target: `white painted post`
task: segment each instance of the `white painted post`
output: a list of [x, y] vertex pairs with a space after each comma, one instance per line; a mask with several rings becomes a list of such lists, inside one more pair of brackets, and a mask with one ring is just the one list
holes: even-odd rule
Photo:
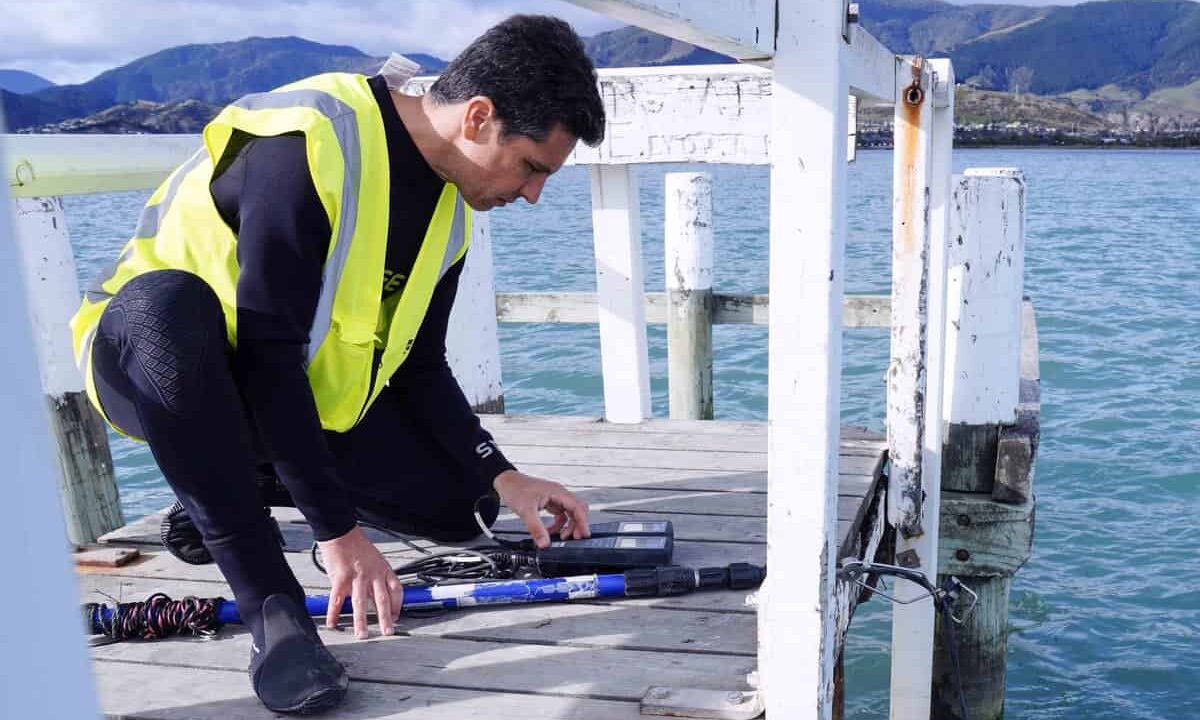
[[10, 205], [6, 184], [0, 187], [0, 327], [4, 327], [8, 346], [0, 355], [0, 449], [8, 475], [5, 522], [0, 522], [0, 547], [5, 548], [9, 590], [0, 594], [0, 646], [10, 655], [0, 676], [0, 717], [94, 718], [99, 716], [80, 620], [77, 587], [69, 564], [62, 517], [53, 493], [59, 476], [46, 406], [40, 390], [37, 343], [33, 336], [21, 256], [9, 221]]
[[488, 213], [474, 212], [473, 217], [471, 247], [467, 254], [451, 316], [446, 340], [448, 361], [466, 397], [476, 411], [484, 413], [504, 413], [504, 404], [496, 307], [494, 260]]
[[602, 368], [606, 420], [616, 423], [638, 423], [651, 416], [648, 354], [645, 321], [640, 210], [637, 182], [629, 165], [603, 166], [590, 167]]
[[58, 487], [71, 540], [79, 545], [94, 542], [98, 537], [123, 525], [107, 434], [103, 421], [91, 406], [84, 391], [83, 379], [75, 363], [68, 321], [79, 306], [80, 295], [61, 197], [15, 198], [16, 238], [23, 273], [30, 300], [30, 310], [41, 373], [41, 386], [49, 406], [60, 463]]
[[949, 279], [945, 411], [947, 422], [959, 424], [992, 425], [1014, 422], [1019, 396], [1021, 317], [1024, 264], [1024, 217], [1025, 183], [1021, 170], [1008, 168], [969, 169], [955, 182], [957, 212], [953, 217], [949, 262]]
[[[938, 111], [936, 126], [934, 106], [943, 89], [935, 87], [930, 66], [919, 59], [904, 58], [898, 70], [894, 120], [893, 295], [887, 421], [891, 468], [888, 498], [889, 521], [897, 528], [896, 563], [923, 571], [931, 580], [936, 577], [941, 448], [940, 376], [945, 288], [945, 252], [939, 241], [944, 238], [952, 135], [952, 109]], [[935, 607], [928, 597], [908, 605], [893, 606], [890, 716], [896, 720], [926, 720], [930, 714]], [[913, 583], [901, 582], [895, 587], [898, 599], [913, 601], [924, 591]]]
[[[1014, 169], [976, 169], [956, 178], [949, 236], [949, 286], [944, 408], [948, 426], [942, 484], [949, 506], [941, 528], [954, 543], [941, 551], [941, 573], [954, 575], [978, 594], [978, 605], [955, 631], [967, 715], [974, 720], [997, 720], [1003, 715], [1006, 679], [1008, 604], [1013, 575], [1030, 555], [1034, 509], [1031, 484], [1040, 407], [1036, 390], [1021, 404], [1022, 351], [1032, 351], [1036, 368], [1036, 348], [1022, 348], [1023, 341], [1037, 342], [1031, 328], [1023, 333], [1024, 209], [1025, 192], [1022, 172]], [[952, 664], [944, 634], [936, 645], [933, 697], [946, 718], [959, 718], [957, 687], [950, 681]], [[1026, 369], [1032, 381], [1037, 370]], [[966, 524], [953, 518], [976, 519]]]
[[847, 159], [847, 83], [842, 2], [790, 2], [778, 4], [771, 128], [770, 267], [768, 455], [768, 581], [760, 597], [758, 631], [760, 680], [769, 717], [795, 719], [831, 718], [836, 657], [834, 605], [839, 437]]
[[668, 306], [667, 311], [669, 394], [669, 414], [672, 419], [713, 419], [712, 346], [712, 269], [713, 263], [712, 180], [708, 173], [668, 173], [665, 178], [664, 218], [665, 276]]

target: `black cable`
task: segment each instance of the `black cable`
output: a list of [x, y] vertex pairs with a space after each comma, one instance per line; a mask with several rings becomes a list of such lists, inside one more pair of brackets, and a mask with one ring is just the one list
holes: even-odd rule
[[[118, 603], [108, 606], [102, 603], [87, 603], [83, 607], [86, 626], [95, 634], [100, 634], [118, 640], [137, 638], [151, 640], [178, 635], [210, 636], [221, 626], [216, 616], [218, 607], [225, 602], [224, 598], [200, 598], [189, 596], [176, 601], [163, 593], [154, 593], [143, 602]], [[109, 619], [105, 620], [103, 610], [110, 607]]]
[[[490, 497], [486, 495], [476, 499], [473, 511], [482, 533], [498, 544], [494, 546], [475, 546], [461, 549], [432, 552], [418, 545], [406, 537], [388, 528], [360, 520], [359, 525], [385, 534], [399, 540], [425, 557], [394, 567], [394, 572], [405, 585], [419, 585], [449, 584], [489, 580], [512, 579], [524, 571], [531, 571], [536, 568], [535, 548], [532, 539], [513, 541], [497, 537], [483, 520], [479, 508], [479, 502]], [[328, 573], [319, 558], [319, 544], [314, 542], [310, 551], [312, 563], [324, 574]]]
[[855, 561], [839, 569], [839, 575], [848, 579], [855, 579], [860, 575], [888, 575], [908, 580], [922, 587], [934, 600], [935, 609], [942, 613], [946, 636], [947, 648], [950, 655], [955, 689], [959, 700], [961, 720], [969, 720], [965, 693], [962, 683], [958, 644], [953, 613], [953, 606], [959, 594], [958, 589], [962, 584], [954, 577], [948, 577], [940, 589], [934, 586], [925, 574], [913, 569], [890, 565], [884, 565]]

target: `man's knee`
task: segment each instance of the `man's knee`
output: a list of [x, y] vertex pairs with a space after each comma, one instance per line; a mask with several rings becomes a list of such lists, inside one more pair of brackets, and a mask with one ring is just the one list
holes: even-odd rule
[[178, 412], [187, 403], [189, 390], [203, 392], [200, 372], [204, 363], [225, 362], [225, 322], [220, 302], [213, 290], [198, 276], [179, 270], [160, 270], [138, 276], [128, 282], [113, 299], [101, 320], [100, 332], [110, 337], [119, 337], [142, 378], [134, 378], [135, 384], [148, 383], [147, 388], [160, 398], [165, 407]]

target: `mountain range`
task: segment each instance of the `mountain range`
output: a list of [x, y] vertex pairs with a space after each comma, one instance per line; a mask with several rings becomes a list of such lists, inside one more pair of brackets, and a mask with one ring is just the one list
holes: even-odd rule
[[[960, 83], [982, 90], [1043, 95], [1112, 123], [1143, 115], [1200, 120], [1200, 3], [1189, 0], [1111, 0], [1059, 7], [1035, 7], [1012, 5], [955, 5], [937, 0], [861, 0], [860, 23], [896, 53], [951, 57]], [[311, 74], [333, 70], [373, 72], [383, 61], [349, 46], [324, 45], [297, 37], [253, 38], [232, 42], [174, 47], [146, 56], [80, 84], [45, 87], [46, 80], [31, 74], [0, 70], [0, 96], [11, 130], [50, 126], [53, 130], [110, 131], [116, 118], [177, 112], [184, 105], [186, 125], [243, 94], [265, 90]], [[634, 27], [625, 27], [585, 38], [585, 46], [598, 67], [704, 64], [733, 61], [725, 56]], [[447, 62], [429, 55], [410, 55], [428, 74], [441, 70]], [[149, 122], [133, 132], [172, 127], [170, 122]], [[92, 116], [107, 112], [106, 117], [88, 125]]]

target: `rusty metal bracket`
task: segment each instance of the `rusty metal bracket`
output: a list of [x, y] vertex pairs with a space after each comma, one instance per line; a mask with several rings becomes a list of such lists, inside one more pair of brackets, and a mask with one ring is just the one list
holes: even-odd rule
[[922, 80], [924, 65], [924, 58], [918, 55], [913, 58], [912, 73], [912, 82], [906, 89], [904, 93], [904, 102], [911, 106], [919, 106], [924, 100], [926, 93], [922, 85]]

